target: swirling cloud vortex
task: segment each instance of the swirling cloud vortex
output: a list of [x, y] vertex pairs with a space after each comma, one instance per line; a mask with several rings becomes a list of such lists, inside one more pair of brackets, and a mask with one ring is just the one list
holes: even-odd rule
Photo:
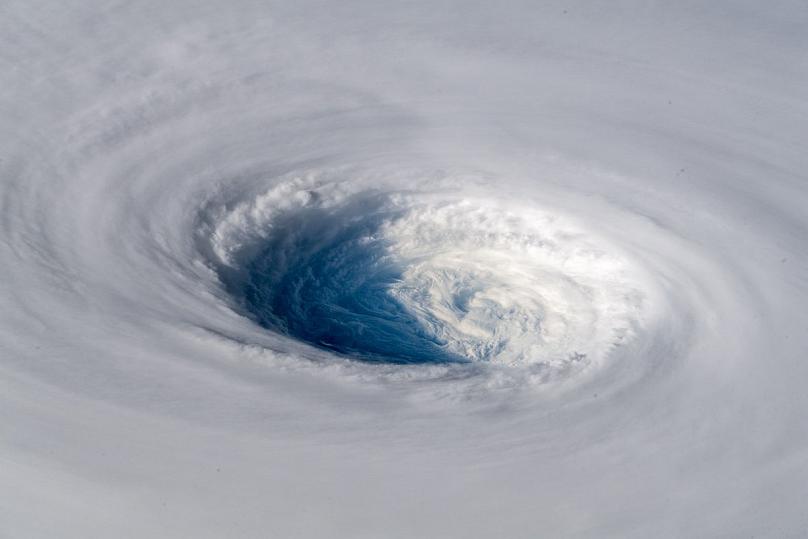
[[807, 8], [795, 1], [767, 10], [751, 2], [667, 6], [622, 2], [614, 5], [321, 2], [151, 3], [11, 1], [0, 7], [0, 353], [2, 428], [0, 436], [0, 531], [15, 537], [92, 536], [274, 537], [803, 536], [808, 528], [802, 501], [808, 490], [808, 400], [805, 396], [808, 286], [808, 126]]

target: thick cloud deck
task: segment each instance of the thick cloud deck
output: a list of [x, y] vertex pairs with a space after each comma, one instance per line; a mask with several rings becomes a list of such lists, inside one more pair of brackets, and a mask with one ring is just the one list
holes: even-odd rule
[[762, 7], [753, 2], [684, 3], [430, 2], [139, 2], [4, 0], [0, 15], [0, 537], [800, 537], [808, 533], [804, 501], [808, 483], [808, 336], [808, 152], [807, 11], [800, 1]]

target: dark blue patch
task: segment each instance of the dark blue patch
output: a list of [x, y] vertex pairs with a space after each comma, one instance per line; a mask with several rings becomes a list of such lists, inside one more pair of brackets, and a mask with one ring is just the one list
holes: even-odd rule
[[308, 208], [277, 219], [259, 253], [243, 263], [241, 271], [223, 279], [229, 291], [241, 299], [245, 308], [260, 325], [322, 348], [365, 361], [400, 363], [440, 363], [466, 361], [447, 352], [439, 341], [427, 333], [419, 323], [390, 293], [391, 286], [401, 280], [401, 269], [388, 253], [387, 246], [377, 233], [383, 221], [394, 217], [383, 194], [356, 198], [338, 209]]

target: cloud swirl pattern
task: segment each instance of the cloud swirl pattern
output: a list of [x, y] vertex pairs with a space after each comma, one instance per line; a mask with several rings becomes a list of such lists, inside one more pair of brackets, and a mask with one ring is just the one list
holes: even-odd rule
[[788, 0], [769, 10], [755, 2], [654, 4], [640, 3], [295, 2], [151, 2], [9, 0], [0, 7], [0, 410], [0, 534], [15, 537], [730, 537], [800, 537], [808, 532], [803, 500], [808, 491], [808, 314], [808, 99], [808, 9]]

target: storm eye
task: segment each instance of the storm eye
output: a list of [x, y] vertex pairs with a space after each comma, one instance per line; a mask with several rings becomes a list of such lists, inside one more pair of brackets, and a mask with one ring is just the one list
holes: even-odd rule
[[254, 256], [245, 265], [240, 279], [228, 279], [230, 291], [241, 299], [247, 311], [263, 326], [307, 343], [361, 360], [400, 363], [438, 363], [464, 361], [463, 357], [451, 353], [442, 342], [429, 332], [407, 306], [394, 293], [395, 286], [403, 280], [404, 267], [391, 251], [389, 241], [382, 237], [380, 228], [393, 217], [383, 212], [385, 201], [377, 196], [360, 198], [336, 209], [307, 208], [278, 219]]
[[483, 364], [528, 368], [567, 377], [593, 364], [601, 364], [614, 349], [632, 341], [640, 331], [647, 300], [641, 276], [619, 252], [611, 252], [563, 219], [525, 206], [506, 210], [483, 200], [390, 191], [350, 191], [337, 184], [295, 180], [278, 185], [255, 204], [239, 206], [216, 229], [219, 278], [239, 309], [265, 330], [361, 362], [401, 364]]

